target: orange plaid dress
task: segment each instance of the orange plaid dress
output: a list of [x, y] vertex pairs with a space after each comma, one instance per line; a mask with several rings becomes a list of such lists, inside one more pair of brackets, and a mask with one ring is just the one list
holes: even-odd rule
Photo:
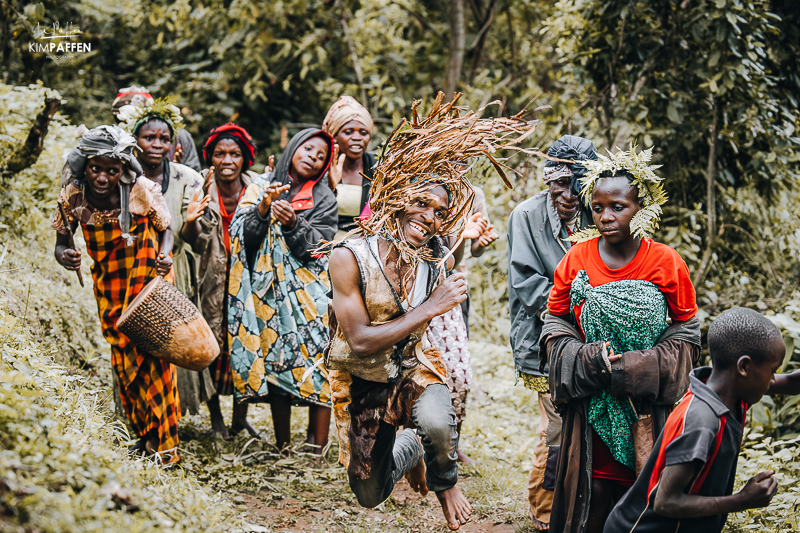
[[[170, 218], [158, 185], [140, 176], [131, 189], [129, 206], [132, 217], [131, 234], [136, 240], [130, 247], [123, 236], [118, 219], [119, 210], [100, 212], [89, 205], [77, 180], [67, 185], [61, 192], [58, 199], [71, 223], [77, 219], [83, 231], [88, 253], [94, 262], [91, 269], [103, 333], [112, 350], [112, 363], [119, 385], [123, 407], [137, 436], [144, 437], [152, 432], [157, 434], [158, 452], [165, 462], [178, 462], [178, 421], [180, 417], [180, 407], [176, 383], [176, 374], [173, 366], [140, 350], [123, 334], [116, 329], [116, 324], [126, 303], [134, 298], [155, 275], [155, 264], [159, 246], [157, 233], [170, 227]], [[63, 235], [66, 231], [60, 213], [56, 210], [51, 226]]]

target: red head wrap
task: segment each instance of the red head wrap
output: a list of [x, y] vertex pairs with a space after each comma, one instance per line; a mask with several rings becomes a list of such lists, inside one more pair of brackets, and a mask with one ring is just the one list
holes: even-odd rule
[[211, 159], [215, 145], [222, 139], [229, 138], [235, 141], [242, 151], [244, 159], [243, 171], [249, 169], [254, 162], [256, 148], [251, 136], [241, 127], [233, 123], [228, 123], [212, 129], [208, 138], [203, 147], [203, 156], [207, 165], [211, 166]]

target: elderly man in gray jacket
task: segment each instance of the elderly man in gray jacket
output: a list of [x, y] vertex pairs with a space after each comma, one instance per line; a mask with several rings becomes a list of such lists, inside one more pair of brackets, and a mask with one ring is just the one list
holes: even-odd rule
[[511, 213], [508, 223], [508, 247], [509, 297], [511, 320], [510, 338], [517, 372], [527, 387], [537, 392], [540, 415], [539, 440], [534, 450], [533, 468], [529, 477], [530, 516], [537, 530], [548, 531], [561, 429], [561, 420], [550, 400], [546, 360], [540, 361], [539, 339], [543, 323], [541, 316], [546, 309], [547, 298], [552, 287], [555, 268], [571, 246], [571, 242], [564, 240], [571, 234], [586, 227], [591, 218], [581, 207], [579, 199], [580, 183], [578, 178], [586, 174], [586, 169], [576, 161], [596, 158], [596, 149], [592, 142], [580, 137], [565, 135], [556, 141], [548, 151], [548, 156], [564, 161], [547, 160], [543, 178], [548, 188], [518, 205]]

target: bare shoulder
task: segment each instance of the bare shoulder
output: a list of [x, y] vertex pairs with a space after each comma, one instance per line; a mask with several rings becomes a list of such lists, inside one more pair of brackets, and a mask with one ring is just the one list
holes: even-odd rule
[[331, 276], [338, 274], [337, 270], [344, 269], [352, 270], [353, 269], [358, 270], [358, 266], [356, 258], [353, 252], [345, 246], [337, 246], [331, 253], [329, 259], [329, 269]]

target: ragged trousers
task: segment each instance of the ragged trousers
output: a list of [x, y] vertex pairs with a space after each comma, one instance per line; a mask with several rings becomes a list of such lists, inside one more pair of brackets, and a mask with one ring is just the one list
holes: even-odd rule
[[395, 427], [382, 421], [378, 430], [372, 452], [370, 476], [362, 481], [349, 475], [349, 484], [360, 505], [369, 508], [377, 506], [390, 496], [396, 483], [421, 460], [425, 460], [427, 485], [430, 491], [440, 492], [455, 486], [458, 476], [457, 455], [458, 437], [455, 414], [447, 385], [433, 384], [428, 386], [414, 403], [412, 419], [417, 431], [407, 428], [398, 433]]

